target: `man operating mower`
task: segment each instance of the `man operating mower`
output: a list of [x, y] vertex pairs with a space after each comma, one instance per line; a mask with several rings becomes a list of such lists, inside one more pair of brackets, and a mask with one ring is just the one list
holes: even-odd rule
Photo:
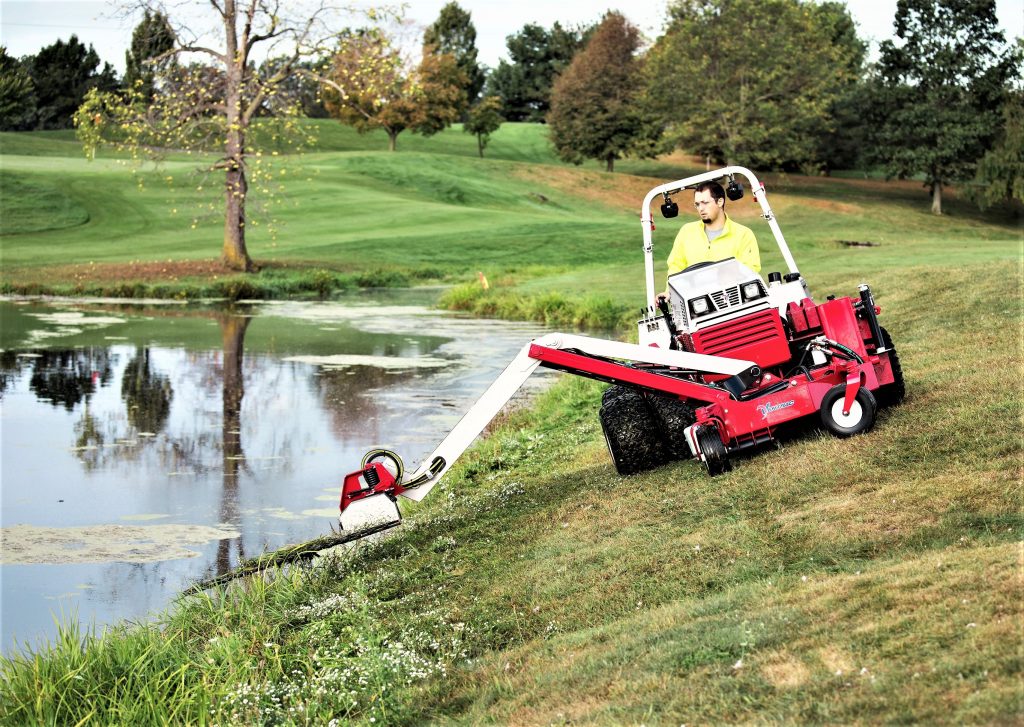
[[[684, 225], [677, 234], [668, 261], [668, 277], [697, 263], [718, 261], [733, 257], [756, 272], [760, 271], [759, 251], [755, 237], [751, 230], [728, 217], [725, 211], [726, 194], [723, 188], [718, 182], [708, 181], [695, 186], [694, 205], [701, 219]], [[668, 298], [667, 292], [659, 294], [659, 298]]]

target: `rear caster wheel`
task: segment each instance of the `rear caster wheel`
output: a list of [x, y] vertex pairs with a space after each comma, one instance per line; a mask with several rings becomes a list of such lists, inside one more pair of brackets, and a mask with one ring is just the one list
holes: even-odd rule
[[697, 443], [701, 452], [708, 474], [713, 477], [724, 472], [732, 471], [732, 465], [729, 459], [727, 449], [721, 438], [717, 428], [705, 425], [699, 428], [696, 435]]
[[[631, 475], [663, 464], [668, 460], [655, 418], [642, 394], [634, 390], [612, 386], [606, 393], [599, 415], [607, 446], [617, 472], [621, 475]], [[617, 388], [618, 392], [610, 397], [607, 393]]]
[[827, 392], [821, 403], [820, 417], [825, 427], [838, 436], [843, 437], [850, 436], [868, 431], [873, 425], [877, 411], [877, 403], [873, 394], [866, 388], [860, 387], [847, 415], [843, 413], [846, 389], [845, 384], [837, 384]]

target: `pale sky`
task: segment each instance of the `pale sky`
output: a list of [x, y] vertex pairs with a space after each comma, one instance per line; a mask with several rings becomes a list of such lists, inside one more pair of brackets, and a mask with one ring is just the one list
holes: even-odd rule
[[[0, 42], [13, 57], [32, 54], [59, 38], [66, 40], [74, 32], [84, 44], [92, 43], [102, 60], [111, 62], [121, 73], [124, 69], [124, 56], [136, 21], [120, 20], [114, 11], [115, 4], [93, 0], [0, 0]], [[470, 12], [478, 35], [479, 61], [491, 67], [496, 66], [500, 57], [507, 57], [504, 37], [517, 31], [526, 23], [536, 23], [548, 29], [556, 20], [565, 25], [595, 22], [609, 9], [619, 9], [653, 41], [663, 28], [668, 0], [629, 5], [618, 0], [458, 0], [461, 7]], [[878, 42], [891, 37], [897, 0], [849, 0], [847, 4], [859, 28], [859, 34], [876, 48]], [[997, 0], [997, 13], [1007, 40], [1024, 35], [1024, 0]], [[408, 18], [425, 27], [434, 21], [448, 0], [408, 0]], [[168, 2], [174, 8], [210, 8], [206, 2]]]

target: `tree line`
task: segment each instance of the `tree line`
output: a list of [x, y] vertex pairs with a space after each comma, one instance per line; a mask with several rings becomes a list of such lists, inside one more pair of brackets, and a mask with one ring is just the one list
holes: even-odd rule
[[[664, 32], [649, 44], [621, 12], [609, 12], [591, 26], [527, 25], [507, 37], [508, 57], [491, 70], [479, 63], [471, 14], [450, 1], [408, 52], [403, 19], [374, 8], [340, 22], [325, 4], [291, 3], [272, 13], [259, 0], [229, 0], [213, 5], [221, 34], [214, 46], [199, 44], [185, 26], [152, 3], [134, 32], [122, 80], [75, 36], [17, 60], [0, 48], [0, 129], [76, 128], [88, 149], [107, 142], [141, 155], [169, 149], [223, 149], [224, 155], [210, 169], [225, 173], [225, 262], [241, 269], [253, 268], [244, 244], [248, 190], [268, 178], [262, 153], [304, 133], [296, 118], [332, 117], [361, 131], [384, 129], [392, 151], [403, 132], [431, 135], [457, 122], [477, 139], [480, 156], [502, 121], [543, 122], [558, 156], [569, 163], [598, 159], [610, 172], [624, 156], [651, 157], [678, 149], [718, 163], [825, 174], [837, 169], [882, 168], [889, 177], [922, 177], [930, 192], [933, 212], [941, 213], [943, 188], [957, 182], [983, 207], [1008, 199], [1024, 200], [1024, 139], [1022, 135], [1021, 40], [1008, 44], [998, 27], [994, 0], [898, 0], [893, 39], [881, 44], [877, 61], [868, 63], [867, 50], [844, 3], [828, 0], [673, 0]], [[271, 132], [253, 135], [257, 119]], [[257, 47], [268, 49], [257, 64]]]

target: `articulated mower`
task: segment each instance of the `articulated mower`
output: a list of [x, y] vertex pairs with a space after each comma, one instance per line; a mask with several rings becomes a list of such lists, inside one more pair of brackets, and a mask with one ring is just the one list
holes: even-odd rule
[[[828, 297], [824, 303], [815, 303], [785, 241], [761, 183], [749, 169], [731, 166], [655, 187], [645, 196], [641, 211], [647, 302], [639, 321], [637, 345], [559, 332], [529, 342], [418, 469], [407, 477], [400, 456], [382, 448], [367, 453], [359, 470], [345, 476], [340, 501], [342, 528], [364, 507], [380, 517], [399, 518], [396, 495], [420, 502], [539, 365], [607, 382], [598, 416], [616, 472], [626, 476], [681, 458], [695, 458], [712, 477], [731, 469], [733, 455], [774, 441], [787, 424], [815, 416], [826, 429], [839, 436], [855, 435], [871, 429], [879, 407], [900, 402], [905, 392], [899, 359], [888, 332], [878, 323], [879, 312], [868, 285], [860, 284], [857, 297]], [[777, 243], [788, 272], [771, 272], [766, 279], [735, 259], [699, 263], [669, 277], [667, 299], [655, 290], [652, 205], [660, 197], [663, 216], [676, 217], [679, 209], [672, 196], [703, 181], [727, 180], [727, 195], [734, 201], [742, 198], [745, 179]]]

